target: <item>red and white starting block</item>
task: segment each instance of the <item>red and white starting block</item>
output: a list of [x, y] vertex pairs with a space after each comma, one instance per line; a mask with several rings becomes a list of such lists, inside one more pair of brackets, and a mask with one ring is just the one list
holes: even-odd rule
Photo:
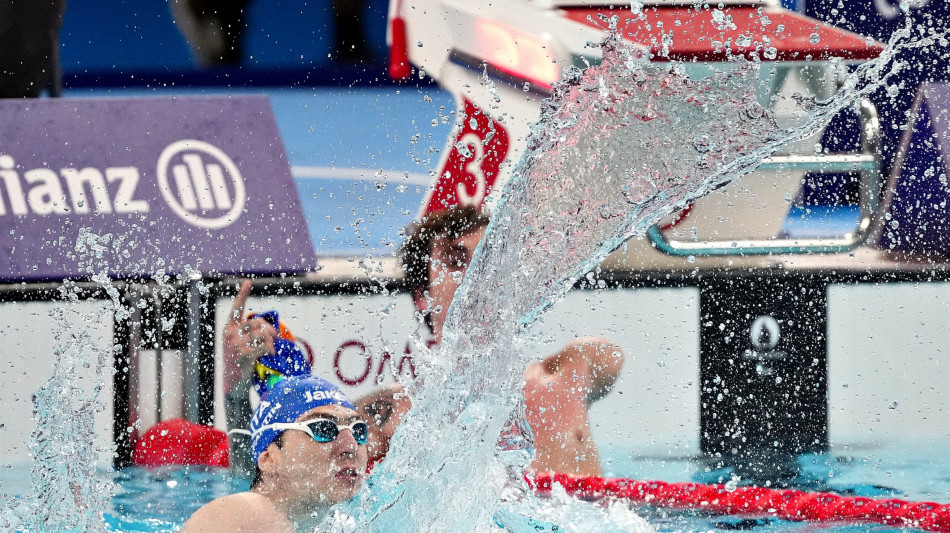
[[[391, 72], [395, 77], [411, 75], [411, 64], [418, 69], [417, 76], [432, 76], [456, 98], [456, 125], [421, 213], [460, 203], [481, 203], [499, 192], [525, 147], [530, 124], [539, 118], [540, 103], [568, 65], [583, 67], [600, 61], [600, 49], [587, 43], [601, 41], [612, 22], [617, 32], [654, 62], [681, 61], [690, 76], [702, 78], [716, 69], [735, 68], [737, 58], [763, 62], [757, 94], [761, 102], [782, 116], [783, 92], [810, 91], [821, 99], [833, 94], [836, 68], [878, 57], [884, 45], [780, 7], [776, 0], [726, 1], [719, 7], [698, 7], [689, 2], [662, 0], [645, 3], [637, 12], [608, 2], [522, 1], [498, 3], [479, 0], [394, 0], [390, 7], [392, 55]], [[630, 242], [625, 254], [615, 254], [607, 263], [622, 261], [625, 270], [683, 267], [686, 255], [718, 265], [717, 256], [740, 255], [753, 264], [765, 260], [755, 255], [845, 251], [860, 245], [869, 233], [879, 188], [877, 119], [873, 106], [863, 101], [858, 112], [862, 120], [863, 147], [859, 153], [840, 155], [814, 155], [814, 139], [799, 145], [807, 147], [772, 158], [757, 173], [762, 176], [737, 182], [697, 202], [688, 212], [651, 232], [652, 241]], [[852, 212], [853, 223], [837, 235], [786, 235], [782, 228], [806, 172], [848, 172], [861, 181], [861, 203]]]

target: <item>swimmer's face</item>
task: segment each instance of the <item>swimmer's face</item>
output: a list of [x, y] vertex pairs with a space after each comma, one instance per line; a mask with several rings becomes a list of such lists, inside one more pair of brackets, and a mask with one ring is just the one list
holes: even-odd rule
[[[366, 445], [358, 445], [350, 430], [342, 430], [334, 441], [326, 443], [316, 441], [304, 431], [288, 430], [283, 433], [283, 447], [275, 451], [276, 445], [269, 447], [268, 452], [275, 453], [277, 481], [289, 498], [299, 501], [308, 501], [324, 505], [333, 505], [349, 500], [355, 496], [363, 484], [367, 461]], [[320, 418], [325, 418], [343, 426], [361, 420], [356, 411], [337, 405], [326, 405], [311, 410], [299, 417], [295, 422], [304, 422]]]
[[454, 240], [449, 240], [441, 236], [433, 239], [429, 265], [429, 286], [428, 290], [429, 302], [422, 302], [430, 307], [430, 318], [436, 341], [440, 341], [446, 313], [473, 257], [476, 247], [484, 235], [486, 227], [482, 226]]

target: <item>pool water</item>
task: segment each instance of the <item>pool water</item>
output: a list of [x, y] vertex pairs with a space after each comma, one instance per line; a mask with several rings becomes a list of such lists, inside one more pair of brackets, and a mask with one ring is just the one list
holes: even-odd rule
[[[923, 443], [904, 442], [881, 446], [845, 449], [828, 454], [799, 456], [796, 462], [798, 474], [789, 480], [789, 487], [808, 491], [828, 491], [843, 495], [934, 501], [940, 503], [950, 502], [950, 457], [941, 452], [948, 447], [931, 442]], [[105, 517], [108, 530], [118, 532], [175, 532], [197, 508], [215, 498], [248, 489], [247, 481], [232, 479], [226, 469], [199, 467], [153, 469], [129, 468], [113, 474], [102, 472], [100, 476], [111, 477], [119, 488]], [[636, 509], [658, 532], [755, 530], [767, 533], [814, 531], [818, 530], [856, 532], [907, 531], [899, 528], [871, 525], [797, 523], [766, 517], [746, 516], [736, 517], [644, 507]], [[638, 457], [618, 446], [606, 445], [602, 450], [606, 470], [610, 476], [671, 481], [718, 483], [736, 482], [741, 486], [750, 482], [734, 478], [730, 468], [717, 468], [703, 460], [685, 458], [673, 459]], [[560, 531], [539, 525], [537, 531]]]
[[176, 531], [193, 512], [213, 499], [237, 492], [249, 490], [249, 482], [231, 477], [227, 469], [211, 467], [167, 467], [153, 470], [137, 467], [130, 467], [112, 474], [113, 480], [118, 486], [118, 492], [112, 500], [112, 508], [106, 513], [106, 523], [111, 530], [124, 532], [143, 531], [155, 532]]

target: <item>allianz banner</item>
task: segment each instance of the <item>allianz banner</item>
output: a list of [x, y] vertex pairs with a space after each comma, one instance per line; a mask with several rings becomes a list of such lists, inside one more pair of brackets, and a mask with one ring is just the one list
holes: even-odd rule
[[210, 275], [297, 272], [316, 268], [314, 251], [273, 115], [265, 96], [178, 98], [0, 100], [0, 281], [52, 280], [106, 274], [115, 278], [198, 272]]

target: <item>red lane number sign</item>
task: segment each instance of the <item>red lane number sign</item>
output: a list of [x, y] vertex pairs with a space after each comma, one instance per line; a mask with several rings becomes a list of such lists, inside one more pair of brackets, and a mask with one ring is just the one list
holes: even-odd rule
[[468, 205], [480, 205], [490, 191], [497, 177], [500, 165], [508, 155], [509, 143], [508, 133], [502, 124], [493, 119], [468, 100], [463, 98], [463, 111], [461, 125], [457, 129], [455, 141], [424, 204], [423, 214], [447, 208], [457, 204]]

